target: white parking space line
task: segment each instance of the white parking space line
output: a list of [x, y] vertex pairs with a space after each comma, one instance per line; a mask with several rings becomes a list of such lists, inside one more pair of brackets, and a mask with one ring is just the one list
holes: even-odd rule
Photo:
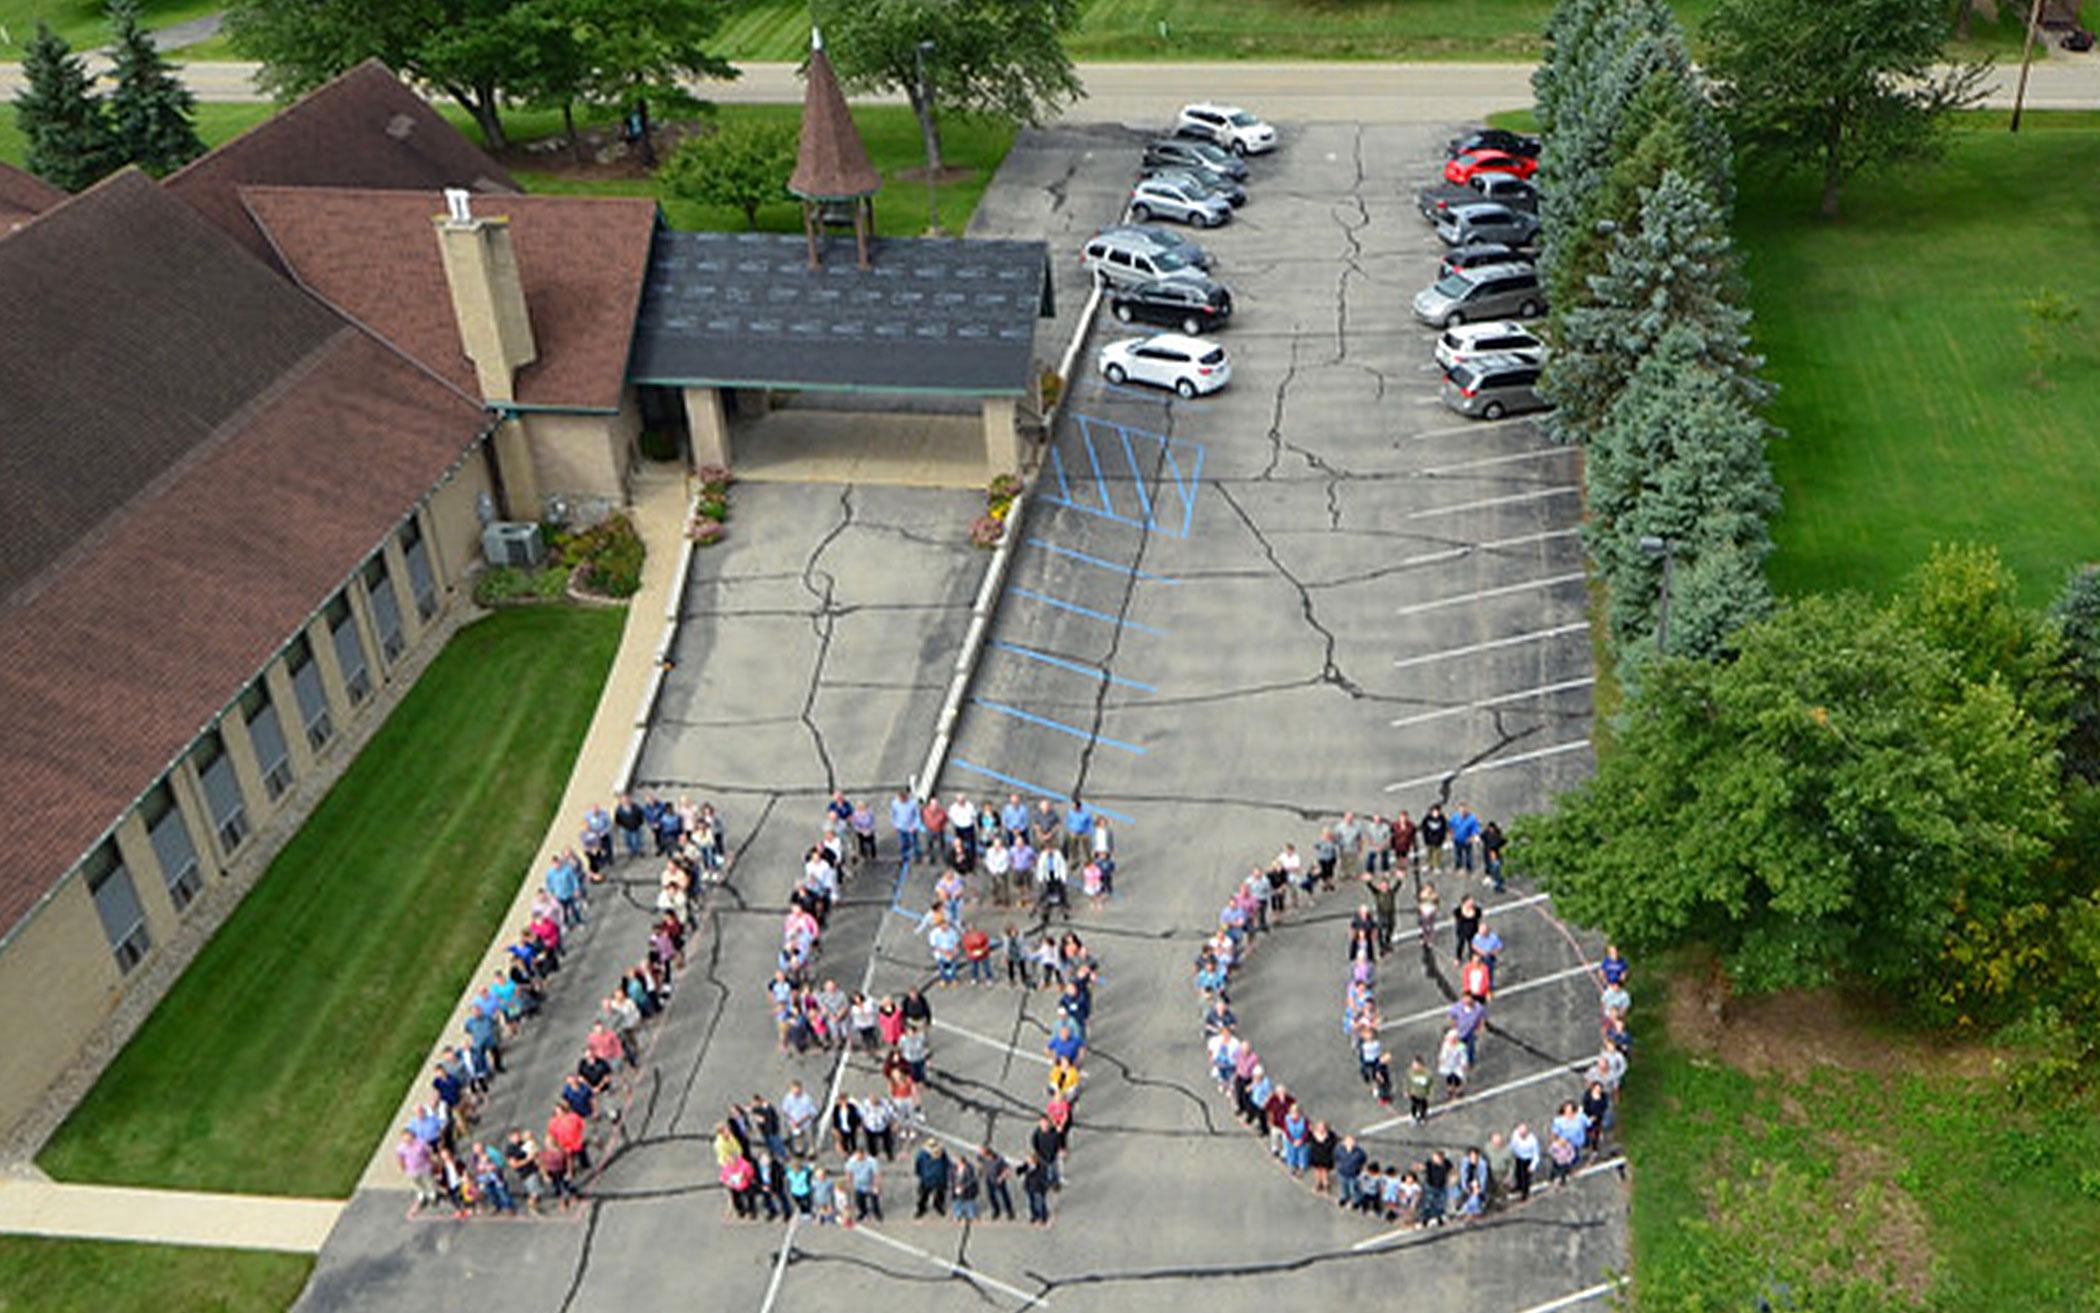
[[[1587, 1060], [1580, 1063], [1558, 1066], [1456, 1098], [1432, 1107], [1428, 1116], [1434, 1118], [1464, 1107], [1553, 1080], [1579, 1076], [1591, 1065]], [[1411, 1121], [1411, 1117], [1403, 1114], [1366, 1126], [1357, 1132], [1358, 1137], [1368, 1137]]]
[[1399, 728], [1521, 701], [1549, 696], [1555, 693], [1590, 686], [1595, 682], [1590, 676], [1538, 686], [1459, 706], [1444, 708], [1396, 719], [1390, 722], [1392, 727]]
[[1409, 605], [1397, 609], [1394, 614], [1404, 616], [1468, 603], [1474, 601], [1582, 581], [1587, 578], [1586, 573], [1578, 570], [1537, 579]]
[[[1594, 963], [1584, 963], [1548, 975], [1492, 991], [1492, 1001], [1499, 1002], [1512, 996], [1552, 985], [1594, 971]], [[1382, 1031], [1447, 1016], [1449, 1008], [1445, 1005], [1386, 1020], [1381, 1026]]]
[[1520, 1313], [1558, 1313], [1562, 1310], [1607, 1296], [1629, 1283], [1628, 1278], [1601, 1283], [1517, 1312]]
[[[1442, 427], [1409, 435], [1409, 440], [1426, 440], [1436, 438], [1495, 431], [1514, 425], [1528, 423], [1528, 417], [1513, 417], [1500, 420], [1479, 420], [1465, 424]], [[1440, 402], [1440, 398], [1427, 399]]]
[[1571, 484], [1516, 494], [1412, 511], [1406, 518], [1417, 519], [1491, 508], [1577, 494], [1580, 488]]
[[1051, 1061], [1040, 1053], [1031, 1052], [956, 1025], [937, 1017], [931, 1022], [935, 1028], [955, 1034], [983, 1045], [1048, 1067], [1052, 1065]]
[[863, 1223], [852, 1227], [851, 1231], [901, 1252], [915, 1257], [972, 1284], [993, 1290], [1020, 1301], [1016, 1308], [1048, 1307], [1048, 1299], [1032, 1294], [977, 1270], [936, 1255], [918, 1247], [886, 1235]]
[[1393, 664], [1398, 669], [1535, 642], [1587, 631], [1589, 627], [1587, 620], [1536, 631], [1530, 631], [1498, 639], [1396, 659]]
[[1444, 781], [1465, 774], [1475, 775], [1514, 766], [1549, 757], [1588, 748], [1591, 740], [1584, 738], [1578, 740], [1446, 772], [1393, 783], [1385, 786], [1384, 792], [1391, 793]]
[[[1522, 1313], [1551, 1313], [1617, 1289], [1620, 1282], [1607, 1282], [1522, 1311]], [[1406, 1227], [1393, 1229], [1357, 1242], [1351, 1246], [1352, 1252], [1363, 1252], [1413, 1237], [1422, 1237], [1426, 1234], [1418, 1228]], [[1625, 1161], [1623, 1157], [1615, 1157], [1571, 1174], [1570, 1181], [1581, 1181], [1622, 1166]], [[1538, 1197], [1545, 1197], [1542, 1190]]]
[[1414, 472], [1421, 476], [1434, 476], [1469, 470], [1494, 467], [1555, 456], [1572, 454], [1580, 449], [1575, 445], [1550, 447], [1502, 456], [1484, 458], [1447, 465], [1427, 467]]

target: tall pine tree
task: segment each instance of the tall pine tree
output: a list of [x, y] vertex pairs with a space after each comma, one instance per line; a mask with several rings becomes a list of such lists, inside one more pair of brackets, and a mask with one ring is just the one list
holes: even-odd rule
[[79, 56], [40, 19], [35, 37], [28, 46], [23, 63], [24, 89], [15, 99], [17, 123], [27, 145], [25, 162], [29, 171], [66, 190], [78, 192], [119, 167], [124, 161], [99, 98], [91, 91], [91, 81]]
[[1739, 306], [1741, 290], [1724, 213], [1701, 185], [1671, 168], [1642, 200], [1638, 224], [1614, 234], [1604, 273], [1590, 279], [1588, 302], [1562, 312], [1556, 348], [1544, 384], [1546, 397], [1555, 404], [1554, 429], [1564, 439], [1585, 440], [1665, 332], [1679, 326], [1690, 333], [1724, 388], [1747, 408], [1754, 409], [1768, 399], [1770, 388], [1756, 376], [1763, 361], [1750, 350], [1749, 312]]
[[158, 178], [202, 154], [206, 148], [194, 127], [194, 99], [142, 26], [138, 0], [109, 0], [113, 67], [116, 85], [108, 100], [109, 118], [122, 156]]

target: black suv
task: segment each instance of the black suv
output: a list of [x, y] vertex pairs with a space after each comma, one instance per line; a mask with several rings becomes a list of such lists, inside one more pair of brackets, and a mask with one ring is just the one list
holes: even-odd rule
[[1119, 321], [1152, 323], [1175, 327], [1192, 337], [1223, 325], [1232, 313], [1232, 295], [1223, 285], [1212, 280], [1177, 278], [1114, 288], [1110, 294], [1111, 311]]
[[1447, 158], [1454, 158], [1465, 153], [1478, 150], [1493, 150], [1530, 158], [1537, 158], [1541, 150], [1540, 139], [1497, 128], [1484, 128], [1453, 139], [1447, 144]]
[[1152, 141], [1145, 148], [1142, 161], [1143, 168], [1175, 167], [1206, 171], [1240, 181], [1248, 178], [1248, 169], [1243, 159], [1211, 143], [1185, 138], [1165, 138]]

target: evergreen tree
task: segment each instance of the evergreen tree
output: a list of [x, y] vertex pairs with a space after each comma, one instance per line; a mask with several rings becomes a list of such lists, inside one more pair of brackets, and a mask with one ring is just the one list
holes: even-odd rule
[[1579, 49], [1585, 47], [1596, 25], [1619, 0], [1559, 0], [1550, 14], [1543, 32], [1544, 41], [1540, 60], [1533, 73], [1534, 111], [1540, 133], [1550, 137], [1559, 121], [1559, 110], [1568, 85], [1567, 70]]
[[1722, 650], [1729, 630], [1770, 610], [1770, 598], [1760, 571], [1771, 546], [1766, 523], [1781, 503], [1763, 448], [1769, 431], [1725, 369], [1710, 359], [1699, 333], [1680, 323], [1666, 330], [1642, 359], [1590, 442], [1584, 467], [1589, 518], [1584, 530], [1586, 545], [1610, 595], [1611, 635], [1622, 648], [1647, 641], [1656, 627], [1663, 562], [1640, 549], [1640, 538], [1651, 536], [1674, 543], [1670, 654], [1709, 657]]
[[1738, 305], [1740, 287], [1724, 213], [1699, 185], [1672, 169], [1643, 200], [1638, 225], [1614, 234], [1604, 273], [1591, 279], [1587, 303], [1562, 310], [1555, 351], [1543, 382], [1545, 396], [1558, 407], [1553, 420], [1554, 432], [1565, 439], [1586, 440], [1642, 360], [1672, 327], [1686, 327], [1698, 344], [1700, 359], [1712, 367], [1726, 390], [1748, 410], [1763, 404], [1771, 390], [1755, 374], [1763, 361], [1750, 350], [1749, 313]]
[[2069, 732], [2065, 744], [2065, 769], [2090, 781], [2100, 781], [2100, 565], [2088, 564], [2073, 568], [2049, 613], [2064, 639], [2072, 685]]
[[29, 171], [66, 190], [80, 191], [119, 167], [123, 161], [100, 99], [94, 95], [82, 59], [40, 19], [35, 37], [28, 46], [23, 63], [24, 90], [15, 99], [17, 123], [27, 145], [25, 163]]
[[110, 121], [122, 156], [158, 178], [202, 154], [206, 148], [194, 127], [194, 99], [142, 26], [138, 0], [111, 0], [109, 7], [115, 86], [108, 103]]

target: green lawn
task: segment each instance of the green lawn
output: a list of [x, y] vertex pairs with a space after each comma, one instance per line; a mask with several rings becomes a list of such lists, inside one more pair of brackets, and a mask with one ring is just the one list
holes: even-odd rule
[[[1996, 544], [2035, 603], [2052, 596], [2069, 564], [2096, 556], [2093, 528], [2100, 513], [2100, 195], [2100, 114], [2032, 114], [2018, 137], [2005, 132], [2003, 115], [1972, 115], [1946, 160], [1860, 181], [1849, 190], [1844, 219], [1832, 225], [1815, 220], [1812, 180], [1744, 187], [1737, 220], [1756, 312], [1755, 336], [1780, 391], [1771, 417], [1790, 434], [1771, 451], [1787, 505], [1774, 526], [1773, 584], [1784, 594], [1851, 585], [1884, 591], [1940, 541], [1973, 540]], [[2079, 300], [2084, 311], [2049, 391], [2030, 386], [2020, 301], [2042, 285]]]
[[[23, 45], [33, 38], [38, 18], [43, 18], [78, 51], [102, 47], [108, 41], [106, 0], [0, 0], [0, 59], [19, 59]], [[145, 26], [153, 30], [225, 9], [225, 0], [140, 0]]]
[[[923, 179], [896, 178], [898, 171], [919, 167], [924, 156], [916, 120], [908, 109], [900, 106], [862, 107], [852, 111], [873, 164], [887, 179], [875, 205], [877, 231], [888, 236], [915, 236], [926, 228], [927, 204]], [[967, 176], [940, 184], [937, 189], [942, 228], [955, 234], [962, 231], [1014, 137], [1014, 128], [985, 120], [953, 117], [943, 123], [943, 151], [948, 165], [972, 170]], [[664, 194], [653, 179], [578, 180], [531, 169], [514, 169], [519, 181], [532, 192], [605, 195], [648, 195], [658, 197], [672, 226], [685, 229], [742, 229], [746, 224], [740, 210], [695, 204]], [[799, 124], [800, 105], [724, 105], [717, 110], [723, 120], [760, 119]], [[783, 193], [782, 201], [759, 210], [759, 228], [774, 231], [801, 231], [800, 207]], [[510, 116], [510, 132], [521, 141], [554, 131], [552, 120], [522, 114]]]
[[508, 907], [559, 800], [621, 632], [624, 614], [616, 610], [537, 608], [497, 614], [460, 631], [46, 1148], [39, 1164], [60, 1180], [342, 1197], [349, 1192]]
[[[1752, 1076], [1709, 1048], [1679, 1043], [1666, 1026], [1658, 977], [1653, 973], [1635, 996], [1640, 1044], [1625, 1090], [1624, 1124], [1635, 1173], [1632, 1226], [1636, 1305], [1644, 1309], [1742, 1309], [1766, 1282], [1791, 1284], [1802, 1308], [2068, 1311], [2092, 1309], [2091, 1259], [2100, 1241], [2100, 1109], [2092, 1097], [2015, 1103], [1991, 1074], [1988, 1055], [1949, 1050], [1860, 1021], [1757, 1026], [1774, 1066]], [[1796, 1040], [1809, 1052], [1837, 1047], [1858, 1057], [1850, 1067], [1814, 1065], [1788, 1046]], [[1818, 1302], [1840, 1283], [1852, 1284], [1848, 1302]], [[1794, 1016], [1827, 1010], [1821, 999], [1789, 1009]]]
[[[244, 131], [274, 114], [277, 107], [269, 104], [249, 104], [209, 102], [197, 105], [196, 124], [200, 135], [208, 146], [215, 146]], [[0, 110], [0, 159], [19, 168], [24, 162], [26, 144], [11, 110]]]
[[312, 1258], [302, 1255], [124, 1243], [58, 1240], [10, 1236], [0, 1238], [0, 1313], [222, 1313], [280, 1313], [300, 1294], [312, 1266]]
[[[1079, 28], [1066, 45], [1074, 60], [1512, 60], [1534, 59], [1553, 0], [1087, 0]], [[806, 0], [735, 0], [731, 18], [715, 42], [724, 55], [737, 60], [800, 60], [807, 51], [809, 21]], [[2005, 19], [1995, 26], [1978, 25], [1972, 45], [1979, 50], [2017, 52], [2025, 10], [2008, 4]], [[1696, 27], [1714, 7], [1714, 0], [1675, 0], [1676, 10], [1688, 26]]]

